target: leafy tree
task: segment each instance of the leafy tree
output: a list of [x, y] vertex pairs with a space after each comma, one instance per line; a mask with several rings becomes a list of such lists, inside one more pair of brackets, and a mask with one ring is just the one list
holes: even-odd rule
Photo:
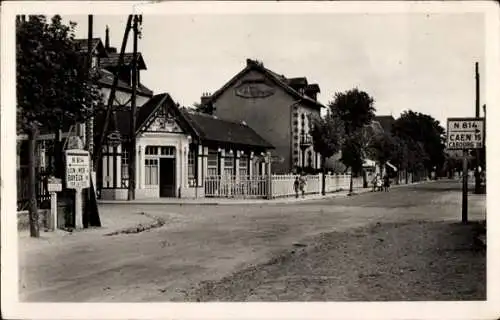
[[335, 154], [340, 150], [342, 143], [344, 129], [343, 128], [343, 123], [336, 113], [329, 112], [324, 118], [318, 117], [311, 117], [310, 120], [311, 126], [310, 131], [313, 141], [314, 150], [321, 155], [321, 166], [323, 173], [322, 194], [325, 195], [325, 182], [326, 160]]
[[[372, 122], [375, 114], [374, 100], [369, 94], [356, 88], [344, 92], [335, 94], [334, 101], [329, 103], [329, 107], [332, 113], [336, 113], [343, 122], [344, 132], [346, 139], [345, 144], [342, 150], [342, 161], [346, 166], [351, 168], [352, 173], [358, 172], [362, 169], [363, 158], [365, 153], [363, 139], [363, 128]], [[353, 187], [353, 176], [351, 173], [350, 186], [350, 193], [352, 193]]]
[[386, 132], [382, 132], [373, 136], [372, 143], [368, 146], [369, 150], [369, 155], [380, 164], [384, 164], [389, 161], [394, 157], [395, 147], [395, 141], [392, 135]]
[[438, 121], [428, 115], [416, 112], [410, 110], [403, 113], [395, 122], [393, 126], [393, 131], [395, 135], [406, 141], [415, 158], [413, 158], [411, 163], [414, 169], [418, 167], [421, 170], [431, 171], [435, 166], [439, 171], [442, 167], [445, 159], [444, 150], [445, 150], [444, 139], [444, 135], [445, 131]]
[[[60, 16], [56, 15], [48, 23], [44, 16], [29, 16], [27, 20], [21, 15], [16, 20], [16, 42], [17, 124], [18, 133], [27, 133], [29, 138], [29, 179], [30, 201], [29, 211], [30, 217], [30, 236], [39, 237], [35, 182], [35, 152], [39, 130], [44, 129], [52, 132], [59, 131], [63, 123], [76, 123], [84, 120], [98, 110], [101, 104], [101, 98], [98, 88], [91, 83], [91, 79], [86, 71], [84, 58], [78, 51], [75, 45], [74, 36], [75, 23], [64, 25]], [[62, 157], [60, 148], [56, 148], [56, 157]]]
[[356, 131], [357, 130], [362, 128], [366, 125], [370, 124], [374, 117], [375, 110], [374, 105], [374, 99], [367, 93], [356, 88], [340, 93], [336, 93], [334, 97], [334, 101], [329, 103], [329, 109], [338, 114], [340, 118], [344, 123], [344, 128], [347, 135]]

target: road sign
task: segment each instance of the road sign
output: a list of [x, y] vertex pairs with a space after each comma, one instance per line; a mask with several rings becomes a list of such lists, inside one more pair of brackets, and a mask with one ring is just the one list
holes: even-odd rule
[[484, 118], [449, 118], [447, 125], [447, 138], [446, 145], [447, 149], [478, 149], [484, 147]]
[[70, 189], [80, 189], [89, 188], [90, 184], [90, 159], [88, 151], [82, 150], [66, 150], [66, 187]]
[[47, 183], [47, 188], [49, 193], [58, 192], [62, 191], [62, 184], [61, 179], [60, 179], [53, 177], [49, 177]]

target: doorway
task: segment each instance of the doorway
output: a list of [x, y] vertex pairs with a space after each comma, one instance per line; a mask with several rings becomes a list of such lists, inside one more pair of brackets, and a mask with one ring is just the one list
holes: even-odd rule
[[159, 171], [160, 171], [159, 180], [159, 187], [160, 197], [176, 197], [176, 181], [175, 177], [176, 173], [175, 158], [160, 158]]

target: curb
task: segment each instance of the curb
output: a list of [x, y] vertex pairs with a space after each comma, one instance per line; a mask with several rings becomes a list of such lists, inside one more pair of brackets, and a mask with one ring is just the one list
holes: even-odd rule
[[[254, 205], [270, 204], [277, 204], [303, 202], [328, 199], [338, 197], [346, 197], [359, 195], [371, 192], [372, 188], [362, 188], [358, 190], [355, 189], [351, 195], [346, 191], [342, 190], [324, 195], [325, 196], [316, 194], [312, 197], [301, 198], [297, 199], [292, 196], [280, 197], [268, 200], [268, 199], [246, 200], [244, 199], [236, 200], [228, 199], [224, 201], [194, 201], [193, 199], [185, 200], [163, 202], [159, 201], [145, 201], [137, 200], [139, 201], [116, 200], [99, 200], [97, 204], [104, 205], [176, 205], [181, 206], [185, 205], [189, 206], [193, 205], [204, 206]], [[398, 188], [427, 183], [435, 182], [435, 180], [430, 181], [425, 181], [391, 186], [391, 188]]]

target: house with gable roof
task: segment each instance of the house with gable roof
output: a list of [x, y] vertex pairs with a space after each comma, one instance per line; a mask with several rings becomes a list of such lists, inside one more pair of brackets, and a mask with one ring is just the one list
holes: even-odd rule
[[[109, 31], [107, 27], [105, 43], [97, 38], [92, 40], [92, 69], [99, 76], [96, 80], [106, 103], [113, 83], [114, 72], [118, 71], [118, 82], [113, 109], [105, 136], [101, 157], [97, 159], [96, 192], [100, 199], [126, 200], [129, 183], [128, 168], [128, 147], [132, 136], [136, 136], [136, 199], [151, 199], [163, 197], [174, 197], [187, 198], [211, 196], [215, 197], [236, 195], [250, 197], [261, 197], [266, 195], [265, 179], [257, 180], [248, 177], [267, 173], [265, 161], [267, 152], [274, 147], [243, 122], [227, 120], [181, 108], [167, 93], [156, 94], [141, 83], [140, 72], [146, 70], [146, 64], [143, 56], [139, 52], [137, 76], [138, 80], [137, 101], [136, 132], [130, 132], [130, 109], [132, 94], [132, 53], [125, 53], [123, 66], [117, 71], [119, 55], [115, 48], [109, 47]], [[39, 173], [54, 165], [52, 143], [55, 137], [54, 132], [41, 132], [39, 147]], [[62, 140], [77, 133], [84, 141], [83, 124], [64, 124]], [[103, 112], [94, 117], [94, 140], [96, 144], [101, 140], [105, 116]], [[86, 57], [88, 48], [88, 39], [74, 39], [77, 49]], [[19, 143], [18, 158], [20, 163], [27, 158], [23, 143]], [[39, 176], [40, 184], [38, 190], [41, 202], [49, 199], [43, 195], [43, 178]], [[19, 188], [18, 200], [27, 199], [25, 188]], [[18, 176], [19, 185], [23, 185], [22, 179]], [[81, 130], [74, 130], [76, 125]]]
[[[265, 196], [265, 179], [256, 185], [249, 177], [266, 173], [264, 155], [274, 147], [244, 123], [218, 119], [214, 116], [199, 113], [179, 107], [167, 93], [155, 95], [138, 109], [136, 132], [130, 132], [130, 112], [125, 110], [116, 111], [115, 120], [111, 123], [113, 130], [119, 132], [120, 142], [109, 142], [104, 146], [102, 158], [97, 174], [97, 183], [101, 199], [112, 199], [123, 200], [127, 199], [128, 183], [128, 144], [132, 135], [136, 136], [136, 199], [152, 199], [164, 197], [187, 198], [241, 196]], [[104, 114], [96, 118], [97, 133], [104, 123]], [[101, 138], [97, 134], [96, 141]]]
[[319, 154], [314, 151], [312, 138], [309, 134], [309, 115], [320, 116], [320, 112], [325, 106], [316, 99], [320, 89], [319, 84], [309, 83], [306, 77], [300, 77], [288, 78], [265, 67], [263, 63], [247, 58], [246, 66], [218, 90], [210, 95], [206, 94], [201, 97], [201, 104], [206, 105], [212, 114], [222, 119], [235, 121], [243, 120], [251, 127], [274, 146], [272, 169], [273, 173], [286, 173], [310, 169], [319, 169], [321, 166]]

